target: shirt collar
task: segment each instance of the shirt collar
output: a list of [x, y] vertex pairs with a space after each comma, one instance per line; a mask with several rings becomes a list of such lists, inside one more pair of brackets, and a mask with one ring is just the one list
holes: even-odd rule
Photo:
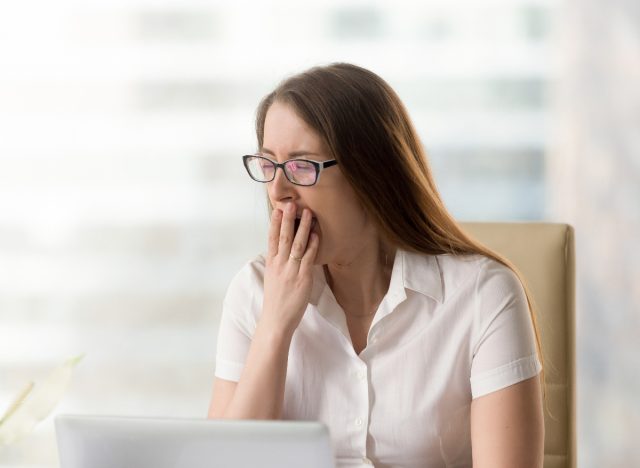
[[[430, 297], [439, 302], [443, 303], [444, 289], [441, 269], [437, 257], [433, 255], [413, 252], [397, 249], [396, 253], [389, 287], [388, 296], [404, 296], [404, 288], [409, 289]], [[317, 305], [321, 294], [327, 285], [322, 265], [315, 265], [314, 270], [314, 278], [310, 300], [312, 304]]]
[[399, 249], [396, 255], [396, 261], [401, 260], [402, 264], [402, 283], [404, 287], [430, 297], [440, 303], [443, 303], [444, 290], [443, 278], [441, 268], [436, 255], [434, 255], [407, 251]]

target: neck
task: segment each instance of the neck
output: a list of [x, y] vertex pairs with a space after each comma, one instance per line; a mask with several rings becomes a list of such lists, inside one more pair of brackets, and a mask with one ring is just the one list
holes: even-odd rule
[[377, 241], [362, 247], [346, 260], [325, 265], [324, 269], [327, 282], [339, 304], [343, 307], [347, 315], [354, 317], [364, 317], [373, 315], [389, 287], [391, 275], [395, 254], [395, 250]]

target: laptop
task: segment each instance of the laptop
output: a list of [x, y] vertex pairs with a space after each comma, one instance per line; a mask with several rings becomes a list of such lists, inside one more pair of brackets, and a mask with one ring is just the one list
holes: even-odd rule
[[310, 421], [263, 421], [241, 420], [174, 419], [154, 418], [60, 415], [55, 418], [55, 427], [61, 468], [285, 468], [289, 467], [322, 468], [336, 468], [328, 430], [323, 423]]

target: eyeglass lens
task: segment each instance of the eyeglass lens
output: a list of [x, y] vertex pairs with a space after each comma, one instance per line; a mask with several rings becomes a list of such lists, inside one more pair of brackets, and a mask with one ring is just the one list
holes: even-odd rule
[[[315, 165], [309, 162], [298, 160], [290, 160], [285, 163], [285, 172], [290, 181], [302, 185], [312, 185], [315, 181], [317, 176]], [[248, 158], [247, 165], [253, 178], [260, 181], [269, 181], [274, 178], [275, 166], [269, 159], [259, 157]]]

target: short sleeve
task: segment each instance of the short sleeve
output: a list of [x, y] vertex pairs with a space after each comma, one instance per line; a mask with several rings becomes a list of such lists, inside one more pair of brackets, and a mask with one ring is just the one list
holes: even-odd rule
[[476, 286], [476, 315], [474, 319], [474, 327], [472, 348], [471, 383], [472, 398], [476, 398], [509, 386], [537, 375], [542, 368], [537, 354], [535, 334], [524, 289], [516, 273], [508, 267], [490, 258], [482, 267], [479, 273]]
[[216, 361], [215, 376], [224, 380], [239, 381], [249, 350], [259, 314], [261, 310], [263, 283], [264, 259], [261, 255], [255, 260], [246, 264], [231, 280], [223, 301], [222, 314], [218, 332], [216, 351]]

